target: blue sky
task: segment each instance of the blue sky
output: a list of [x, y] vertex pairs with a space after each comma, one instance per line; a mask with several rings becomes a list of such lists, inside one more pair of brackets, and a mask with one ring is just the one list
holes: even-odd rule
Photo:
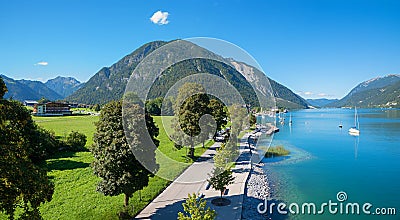
[[[341, 98], [359, 82], [375, 77], [400, 72], [400, 1], [394, 0], [359, 1], [325, 0], [207, 1], [177, 1], [127, 0], [123, 1], [77, 0], [22, 1], [16, 0], [10, 1], [0, 0], [0, 73], [16, 79], [36, 79], [44, 81], [59, 75], [72, 76], [81, 81], [86, 81], [102, 67], [111, 65], [143, 44], [155, 40], [169, 40], [196, 37], [210, 37], [222, 39], [235, 44], [247, 51], [258, 61], [268, 76], [286, 86], [306, 98]], [[162, 24], [154, 24], [150, 19], [156, 11], [167, 12], [168, 16], [159, 13]]]

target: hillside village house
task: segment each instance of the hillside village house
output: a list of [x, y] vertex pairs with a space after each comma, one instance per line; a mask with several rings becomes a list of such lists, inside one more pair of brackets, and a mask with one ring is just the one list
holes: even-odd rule
[[34, 105], [33, 115], [38, 116], [57, 116], [72, 115], [72, 112], [69, 105], [65, 103], [49, 102], [50, 103], [38, 104]]

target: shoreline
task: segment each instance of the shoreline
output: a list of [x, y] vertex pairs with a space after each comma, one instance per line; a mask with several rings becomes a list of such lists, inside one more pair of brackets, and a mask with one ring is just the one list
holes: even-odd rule
[[[272, 219], [269, 217], [265, 215], [267, 214], [262, 214], [258, 213], [257, 208], [258, 204], [262, 203], [267, 198], [271, 196], [272, 191], [270, 182], [268, 177], [266, 173], [263, 168], [265, 165], [262, 161], [256, 163], [249, 167], [249, 172], [244, 184], [243, 200], [242, 205], [241, 219], [257, 220]], [[253, 144], [247, 148], [255, 155], [258, 155], [258, 152]], [[251, 133], [248, 133], [244, 136], [251, 135]], [[251, 143], [245, 143], [246, 145]]]
[[272, 189], [268, 177], [264, 172], [263, 167], [265, 164], [260, 162], [260, 163], [255, 164], [250, 172], [248, 180], [246, 182], [246, 186], [243, 200], [242, 213], [242, 219], [262, 220], [267, 219], [273, 219], [265, 214], [261, 214], [257, 212], [257, 207], [259, 203], [263, 203], [265, 199], [271, 196]]
[[[265, 214], [258, 213], [257, 208], [258, 204], [263, 203], [265, 199], [271, 196], [272, 189], [271, 188], [271, 183], [266, 173], [263, 168], [266, 164], [261, 161], [251, 166], [253, 167], [250, 170], [248, 176], [245, 182], [245, 187], [243, 197], [242, 210], [242, 214], [241, 219], [261, 220], [268, 219], [272, 219]], [[258, 155], [258, 152], [254, 145], [253, 145], [248, 148], [253, 154]]]

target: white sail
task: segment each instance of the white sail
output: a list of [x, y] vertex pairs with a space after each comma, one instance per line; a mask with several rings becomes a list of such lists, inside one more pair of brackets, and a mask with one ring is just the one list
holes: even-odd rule
[[359, 127], [359, 123], [358, 119], [357, 108], [355, 107], [354, 123], [354, 127], [351, 127], [349, 130], [350, 135], [356, 135], [358, 136], [360, 132]]

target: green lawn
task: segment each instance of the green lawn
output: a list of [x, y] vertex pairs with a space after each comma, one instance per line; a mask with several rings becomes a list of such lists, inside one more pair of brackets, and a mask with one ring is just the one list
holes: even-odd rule
[[40, 126], [48, 130], [54, 131], [57, 136], [64, 138], [72, 131], [77, 131], [83, 133], [87, 136], [87, 140], [86, 147], [88, 148], [92, 145], [93, 141], [93, 135], [95, 131], [95, 127], [94, 122], [98, 121], [98, 116], [74, 116], [52, 117], [37, 117], [33, 116], [34, 121]]
[[[49, 170], [48, 174], [55, 184], [55, 190], [52, 200], [48, 203], [42, 205], [40, 209], [44, 219], [118, 219], [117, 213], [123, 209], [123, 195], [112, 197], [106, 196], [96, 191], [96, 185], [99, 180], [93, 173], [90, 164], [93, 160], [91, 152], [83, 152], [73, 153], [65, 152], [59, 154], [48, 160], [46, 165]], [[164, 129], [161, 129], [161, 117], [154, 117], [155, 121], [160, 129], [160, 134], [158, 138], [160, 141], [159, 151], [157, 154], [157, 161], [160, 165], [159, 174], [166, 176], [171, 179], [176, 177], [193, 161], [187, 161], [185, 149], [178, 150], [173, 147], [173, 143], [169, 140]], [[90, 147], [93, 142], [93, 135], [95, 131], [95, 127], [94, 122], [98, 120], [98, 116], [67, 116], [63, 117], [33, 117], [37, 124], [49, 130], [53, 130], [57, 136], [65, 137], [71, 130], [82, 132], [89, 138], [86, 147]], [[142, 209], [171, 182], [156, 176], [151, 178], [148, 186], [140, 192], [136, 192], [130, 202], [130, 213], [135, 214]], [[160, 157], [160, 152], [176, 161], [187, 162], [177, 165], [164, 157]], [[195, 156], [200, 156], [205, 150], [205, 148], [197, 147], [195, 151]], [[171, 117], [166, 118], [166, 129], [170, 129]], [[6, 219], [5, 215], [0, 212], [0, 219]], [[208, 147], [213, 143], [210, 141], [207, 145]]]
[[[161, 151], [156, 153], [157, 163], [161, 165], [158, 173], [158, 175], [171, 180], [175, 178], [179, 174], [189, 165], [194, 162], [190, 158], [186, 157], [186, 147], [179, 150], [174, 147], [174, 143], [169, 140], [167, 133], [171, 134], [171, 121], [172, 117], [166, 116], [163, 121], [160, 116], [155, 116], [154, 119], [159, 128], [159, 135], [158, 139], [160, 142], [158, 149]], [[205, 149], [200, 146], [196, 146], [195, 151], [195, 157], [201, 156], [207, 147], [212, 146], [213, 141], [209, 141], [206, 145]], [[177, 164], [176, 161], [180, 162], [182, 163]], [[165, 155], [165, 157], [162, 156], [161, 153]]]

